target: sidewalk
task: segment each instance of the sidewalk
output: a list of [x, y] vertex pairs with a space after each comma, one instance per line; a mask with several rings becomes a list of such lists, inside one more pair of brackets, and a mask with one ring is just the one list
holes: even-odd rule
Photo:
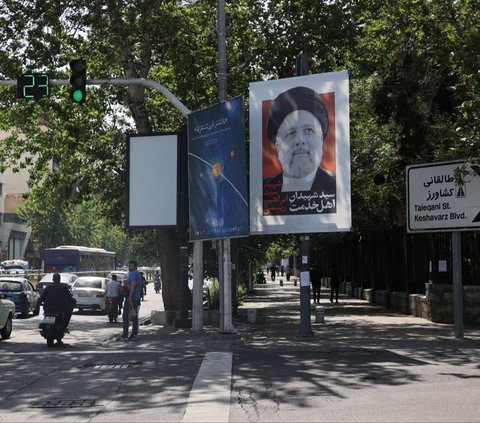
[[[345, 348], [381, 348], [385, 349], [400, 348], [455, 348], [480, 347], [480, 326], [464, 326], [464, 339], [455, 339], [454, 334], [454, 325], [433, 323], [425, 319], [388, 310], [365, 301], [340, 295], [338, 304], [329, 302], [329, 290], [322, 288], [320, 305], [325, 309], [325, 323], [315, 323], [315, 304], [311, 303], [311, 327], [314, 333], [314, 337], [299, 337], [300, 308], [299, 287], [290, 282], [284, 281], [284, 285], [280, 287], [279, 278], [273, 283], [269, 277], [266, 284], [255, 285], [253, 293], [248, 294], [243, 304], [239, 307], [237, 316], [232, 320], [236, 329], [236, 334], [219, 334], [217, 326], [204, 326], [203, 333], [195, 333], [190, 330], [147, 325], [141, 327], [138, 345], [152, 347], [158, 342], [163, 348], [169, 345], [173, 347], [180, 341], [200, 350], [211, 351], [213, 347], [220, 351], [229, 350], [234, 346], [238, 347], [261, 348], [314, 349], [335, 350]], [[248, 323], [247, 318], [248, 310], [257, 310], [257, 317], [255, 323]]]
[[[340, 295], [338, 304], [329, 302], [330, 291], [322, 287], [320, 305], [325, 309], [325, 323], [315, 323], [315, 304], [311, 303], [311, 326], [315, 336], [308, 338], [298, 337], [300, 317], [299, 287], [290, 282], [285, 282], [281, 287], [277, 276], [275, 283], [268, 277], [266, 285], [255, 285], [254, 294], [250, 294], [239, 310], [239, 317], [236, 322], [236, 327], [244, 342], [257, 347], [285, 347], [289, 348], [300, 347], [304, 349], [306, 345], [312, 345], [316, 348], [323, 345], [333, 349], [345, 347], [388, 348], [402, 347], [419, 342], [426, 343], [445, 342], [454, 345], [480, 342], [480, 326], [464, 326], [464, 340], [454, 339], [454, 325], [433, 323], [425, 319], [399, 313], [361, 300]], [[257, 309], [257, 323], [245, 323], [248, 309]]]

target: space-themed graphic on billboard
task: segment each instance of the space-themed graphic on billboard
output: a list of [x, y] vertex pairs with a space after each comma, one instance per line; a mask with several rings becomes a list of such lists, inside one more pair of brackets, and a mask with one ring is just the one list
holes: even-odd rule
[[244, 111], [244, 104], [243, 97], [237, 97], [202, 110], [191, 113], [188, 117], [188, 145], [190, 241], [237, 237], [249, 235], [249, 223], [248, 214]]

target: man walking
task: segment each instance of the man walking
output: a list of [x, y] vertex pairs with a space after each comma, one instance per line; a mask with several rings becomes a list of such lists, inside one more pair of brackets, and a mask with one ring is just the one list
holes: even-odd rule
[[[122, 340], [126, 341], [129, 340], [133, 340], [137, 339], [139, 326], [138, 316], [141, 298], [143, 289], [141, 273], [137, 269], [137, 262], [133, 260], [128, 263], [129, 274], [124, 286], [125, 292], [125, 299], [123, 309], [123, 329]], [[132, 322], [132, 334], [128, 337], [130, 319]], [[134, 313], [133, 317], [129, 318], [129, 313]]]

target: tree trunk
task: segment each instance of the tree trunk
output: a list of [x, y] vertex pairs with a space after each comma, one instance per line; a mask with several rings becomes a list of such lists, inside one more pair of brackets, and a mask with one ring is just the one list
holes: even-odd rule
[[180, 241], [178, 231], [173, 228], [161, 228], [156, 230], [156, 240], [157, 248], [160, 260], [162, 283], [162, 294], [165, 310], [179, 310], [179, 305], [180, 293], [179, 288], [180, 260], [179, 256], [180, 246]]

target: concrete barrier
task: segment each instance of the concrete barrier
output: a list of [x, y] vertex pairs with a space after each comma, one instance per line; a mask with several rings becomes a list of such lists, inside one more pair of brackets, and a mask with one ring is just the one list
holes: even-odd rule
[[362, 299], [368, 301], [369, 303], [373, 303], [374, 301], [374, 292], [372, 288], [368, 288], [370, 289], [363, 289], [362, 294]]
[[315, 318], [315, 322], [318, 323], [325, 323], [325, 310], [323, 306], [318, 306], [316, 307]]
[[250, 323], [255, 323], [257, 319], [257, 310], [255, 309], [248, 309], [247, 312], [247, 321]]

